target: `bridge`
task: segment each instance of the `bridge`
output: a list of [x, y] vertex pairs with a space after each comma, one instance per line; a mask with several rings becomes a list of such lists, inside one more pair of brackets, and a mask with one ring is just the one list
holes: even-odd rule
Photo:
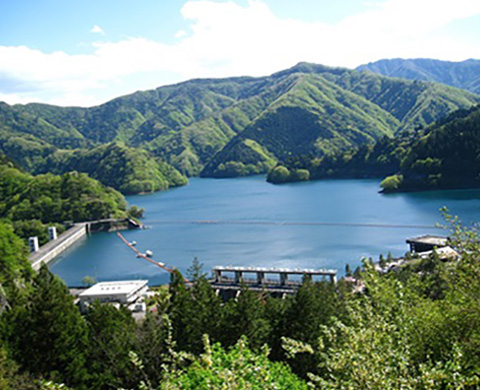
[[[336, 283], [337, 277], [337, 270], [331, 269], [296, 269], [276, 268], [254, 267], [230, 266], [215, 266], [212, 269], [211, 287], [215, 290], [217, 295], [221, 295], [225, 299], [238, 296], [243, 288], [245, 287], [253, 291], [265, 291], [275, 296], [282, 296], [295, 293], [302, 284], [302, 280], [298, 280], [298, 275], [305, 279], [314, 281], [314, 277], [319, 277], [322, 279], [328, 278], [332, 283]], [[289, 278], [295, 275], [297, 276], [297, 281]], [[226, 276], [225, 273], [231, 274], [233, 277]], [[248, 277], [250, 275], [255, 277]]]

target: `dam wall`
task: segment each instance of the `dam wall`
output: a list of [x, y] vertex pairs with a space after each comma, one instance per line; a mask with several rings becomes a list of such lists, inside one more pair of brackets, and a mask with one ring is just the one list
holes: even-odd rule
[[60, 254], [84, 237], [88, 234], [99, 231], [110, 231], [133, 228], [141, 228], [143, 225], [129, 218], [117, 219], [110, 218], [100, 220], [77, 223], [56, 238], [50, 241], [38, 249], [37, 251], [30, 253], [29, 260], [34, 270], [38, 271], [42, 264], [47, 264]]
[[47, 264], [56, 257], [77, 242], [77, 241], [86, 236], [88, 227], [88, 223], [80, 223], [75, 225], [60, 235], [55, 239], [50, 241], [46, 244], [39, 248], [39, 250], [30, 254], [29, 257], [32, 267], [35, 271], [39, 270], [42, 264]]

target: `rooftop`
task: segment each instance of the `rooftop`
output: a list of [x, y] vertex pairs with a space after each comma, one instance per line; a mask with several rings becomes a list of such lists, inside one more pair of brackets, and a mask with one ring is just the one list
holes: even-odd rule
[[447, 245], [448, 241], [448, 237], [429, 235], [425, 235], [423, 236], [411, 238], [406, 240], [407, 243], [417, 243], [431, 245], [440, 247], [445, 246]]
[[129, 281], [123, 281], [101, 282], [96, 284], [84, 291], [79, 295], [80, 297], [93, 296], [97, 296], [117, 294], [129, 294], [134, 292], [142, 288], [148, 284], [148, 280], [131, 280]]

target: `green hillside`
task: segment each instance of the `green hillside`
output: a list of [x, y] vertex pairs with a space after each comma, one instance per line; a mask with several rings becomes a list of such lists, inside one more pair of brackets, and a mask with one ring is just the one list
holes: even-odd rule
[[473, 59], [457, 62], [421, 58], [415, 59], [399, 59], [381, 60], [363, 65], [359, 66], [356, 70], [365, 71], [370, 71], [379, 74], [391, 77], [397, 77], [406, 79], [436, 82], [467, 90], [476, 93], [480, 93], [480, 61]]
[[[335, 154], [359, 145], [370, 144], [385, 136], [390, 137], [403, 131], [424, 127], [459, 107], [468, 107], [479, 100], [477, 96], [463, 91], [430, 83], [408, 82], [338, 69], [333, 72], [326, 72], [324, 67], [307, 67], [314, 74], [292, 73], [284, 76], [295, 80], [295, 84], [256, 118], [206, 165], [202, 175], [220, 177], [226, 176], [220, 166], [238, 167], [237, 171], [231, 169], [227, 170], [231, 176], [241, 175], [245, 173], [244, 167], [255, 165], [264, 160], [252, 161], [255, 151], [245, 152], [245, 140], [252, 140], [278, 161], [284, 161], [286, 158], [311, 154], [319, 157]], [[252, 172], [263, 173], [269, 170], [258, 169], [266, 165], [261, 164]]]
[[311, 154], [296, 156], [289, 156], [268, 173], [267, 180], [273, 183], [280, 183], [304, 180], [312, 180], [328, 178], [383, 178], [387, 176], [381, 184], [385, 192], [459, 188], [474, 188], [480, 186], [480, 104], [467, 110], [458, 110], [425, 128], [401, 132], [393, 138], [384, 137], [375, 143], [319, 157]]
[[[423, 127], [459, 108], [467, 108], [480, 102], [480, 97], [468, 92], [432, 83], [394, 79], [369, 73], [305, 63], [301, 63], [294, 67], [267, 77], [192, 80], [182, 83], [121, 97], [99, 106], [90, 108], [64, 108], [41, 104], [15, 105], [0, 104], [0, 150], [31, 172], [50, 170], [63, 173], [62, 164], [90, 174], [107, 184], [128, 193], [161, 189], [185, 182], [167, 163], [188, 176], [231, 176], [267, 172], [278, 160], [305, 154], [324, 155], [371, 143], [384, 136], [391, 137], [400, 131]], [[162, 163], [158, 168], [147, 162], [151, 157], [142, 152], [123, 149], [126, 160], [112, 158], [121, 152], [107, 152], [109, 148], [96, 148], [112, 142], [147, 151]], [[122, 179], [111, 181], [111, 177], [95, 170], [89, 159], [93, 159], [98, 167], [114, 167], [127, 161], [130, 166]], [[102, 155], [115, 161], [102, 161]], [[142, 183], [129, 185], [136, 178]]]
[[39, 171], [61, 174], [71, 171], [84, 172], [106, 185], [114, 188], [125, 194], [143, 193], [152, 192], [186, 184], [188, 180], [170, 165], [156, 159], [143, 149], [128, 147], [120, 143], [109, 143], [90, 149], [58, 150], [47, 158]]
[[5, 158], [0, 157], [0, 219], [12, 225], [16, 234], [23, 238], [31, 236], [38, 236], [41, 244], [48, 241], [46, 225], [56, 225], [60, 232], [66, 228], [61, 224], [67, 221], [76, 222], [108, 218], [125, 218], [127, 214], [125, 198], [117, 191], [112, 188], [104, 186], [84, 173], [71, 172], [60, 175], [47, 174], [33, 176], [20, 170]]
[[387, 178], [381, 183], [385, 191], [435, 189], [474, 187], [479, 187], [480, 181], [480, 105], [470, 110], [462, 110], [429, 128], [426, 135], [418, 140], [409, 150], [402, 162], [398, 174]]
[[[333, 178], [380, 178], [397, 173], [400, 169], [401, 163], [416, 140], [424, 133], [423, 129], [399, 132], [394, 138], [384, 137], [380, 139], [374, 144], [369, 144], [327, 155], [320, 157], [312, 155], [293, 156], [284, 160], [268, 173], [267, 181], [275, 184], [305, 180], [315, 180]], [[299, 172], [304, 172], [300, 176]]]

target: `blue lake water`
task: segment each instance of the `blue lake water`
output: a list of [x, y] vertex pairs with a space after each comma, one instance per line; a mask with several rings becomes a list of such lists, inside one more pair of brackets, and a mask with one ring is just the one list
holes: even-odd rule
[[[144, 222], [150, 229], [124, 231], [124, 236], [130, 241], [137, 241], [138, 250], [144, 251], [148, 249], [154, 252], [154, 259], [174, 266], [185, 272], [195, 256], [204, 264], [205, 272], [215, 265], [237, 265], [300, 268], [335, 268], [342, 274], [347, 263], [354, 267], [360, 264], [362, 257], [378, 258], [379, 254], [391, 252], [395, 257], [404, 254], [408, 248], [405, 242], [405, 238], [426, 233], [448, 235], [447, 231], [435, 229], [434, 224], [443, 222], [439, 209], [444, 205], [467, 225], [480, 220], [480, 190], [431, 191], [427, 192], [383, 195], [378, 193], [378, 180], [335, 180], [295, 183], [278, 186], [266, 183], [263, 176], [232, 179], [207, 179], [193, 178], [187, 186], [153, 194], [127, 197], [128, 202], [146, 209]], [[151, 284], [168, 283], [169, 276], [166, 272], [142, 259], [137, 259], [132, 251], [113, 233], [95, 233], [77, 244], [58, 258], [49, 268], [71, 285], [80, 285], [83, 277], [90, 274], [100, 280], [149, 279]]]

